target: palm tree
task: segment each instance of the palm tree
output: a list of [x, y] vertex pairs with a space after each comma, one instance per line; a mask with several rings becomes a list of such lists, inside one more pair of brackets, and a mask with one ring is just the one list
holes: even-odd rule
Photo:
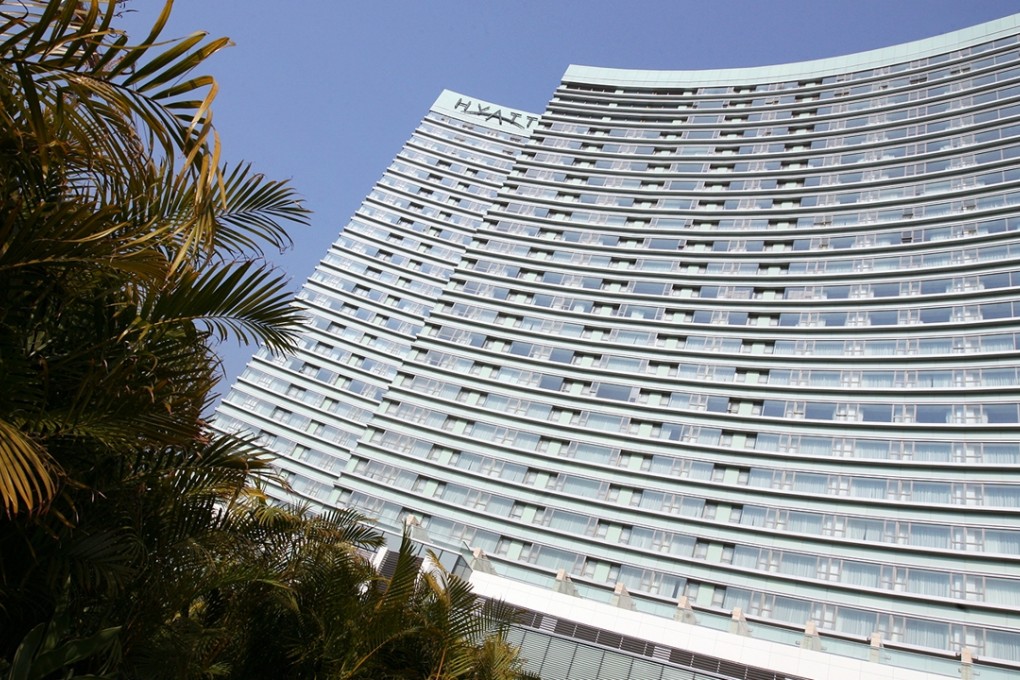
[[156, 42], [171, 9], [168, 1], [145, 43], [135, 46], [111, 26], [119, 5], [113, 1], [20, 3], [0, 7], [0, 259], [0, 329], [1, 369], [11, 387], [0, 406], [0, 501], [7, 514], [44, 510], [68, 481], [66, 464], [51, 448], [60, 436], [126, 439], [136, 448], [172, 435], [184, 441], [197, 435], [194, 425], [215, 379], [216, 360], [207, 347], [210, 335], [285, 347], [297, 316], [288, 303], [283, 276], [261, 262], [262, 244], [284, 248], [289, 242], [282, 221], [304, 223], [308, 216], [289, 187], [254, 174], [248, 166], [221, 167], [210, 107], [216, 87], [212, 78], [187, 76], [209, 56], [227, 44], [226, 39], [207, 41], [199, 34], [161, 46]]
[[327, 624], [335, 631], [352, 628], [353, 613], [359, 610], [364, 588], [374, 573], [363, 553], [380, 544], [380, 535], [363, 523], [356, 513], [343, 510], [316, 516], [306, 509], [268, 505], [262, 498], [248, 497], [223, 514], [220, 526], [186, 546], [179, 541], [171, 552], [178, 578], [167, 579], [165, 565], [151, 575], [151, 586], [163, 588], [154, 606], [136, 599], [132, 620], [146, 619], [151, 625], [139, 634], [136, 644], [126, 640], [122, 670], [136, 678], [189, 678], [215, 674], [235, 678], [320, 678], [321, 663], [314, 653], [316, 637]]
[[477, 598], [467, 581], [447, 571], [432, 552], [423, 563], [411, 541], [406, 534], [400, 546], [393, 575], [366, 591], [366, 602], [353, 638], [347, 637], [339, 644], [326, 644], [325, 655], [332, 660], [328, 677], [344, 680], [385, 677], [430, 680], [514, 680], [522, 676], [516, 650], [507, 645], [505, 637], [517, 611], [502, 602]]
[[138, 45], [113, 28], [117, 1], [0, 3], [0, 380], [0, 509], [6, 517], [0, 527], [0, 648], [6, 653], [41, 622], [50, 620], [64, 595], [72, 625], [81, 635], [118, 626], [122, 657], [176, 614], [141, 614], [124, 606], [138, 593], [148, 603], [178, 604], [193, 572], [205, 578], [201, 560], [227, 534], [223, 509], [248, 494], [268, 465], [250, 441], [213, 434], [202, 419], [220, 368], [211, 343], [230, 337], [279, 349], [288, 347], [299, 316], [289, 302], [283, 275], [264, 263], [262, 247], [286, 247], [285, 222], [305, 224], [308, 215], [289, 186], [263, 178], [246, 165], [222, 166], [210, 106], [217, 87], [211, 78], [190, 73], [228, 42], [197, 35], [163, 44], [158, 41], [172, 4], [168, 1], [148, 37]]

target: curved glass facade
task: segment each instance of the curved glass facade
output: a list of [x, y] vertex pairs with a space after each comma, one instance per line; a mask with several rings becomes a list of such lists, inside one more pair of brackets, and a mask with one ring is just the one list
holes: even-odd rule
[[796, 65], [710, 72], [650, 72], [570, 67], [542, 117], [444, 93], [298, 296], [310, 319], [301, 350], [291, 357], [257, 356], [219, 410], [219, 427], [262, 432], [297, 494], [321, 504], [351, 504], [396, 531], [411, 517], [435, 543], [482, 548], [496, 573], [533, 583], [553, 583], [561, 569], [582, 596], [609, 602], [622, 583], [638, 611], [672, 617], [680, 601], [707, 615], [739, 609], [753, 625], [802, 630], [809, 621], [833, 640], [870, 641], [945, 658], [970, 652], [979, 660], [1020, 667], [1020, 105], [1019, 15], [946, 36], [860, 55]]

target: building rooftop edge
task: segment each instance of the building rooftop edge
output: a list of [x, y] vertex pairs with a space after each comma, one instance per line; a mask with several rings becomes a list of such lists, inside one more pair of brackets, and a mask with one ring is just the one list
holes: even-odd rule
[[564, 74], [562, 81], [599, 84], [662, 87], [671, 86], [752, 84], [831, 75], [918, 59], [985, 42], [1014, 33], [1020, 28], [1020, 13], [936, 36], [891, 46], [848, 55], [775, 65], [719, 69], [693, 70], [662, 70], [624, 69], [578, 65], [570, 65]]

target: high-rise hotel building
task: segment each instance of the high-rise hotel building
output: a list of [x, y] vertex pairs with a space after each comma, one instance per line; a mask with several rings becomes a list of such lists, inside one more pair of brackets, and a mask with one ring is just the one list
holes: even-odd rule
[[1009, 678], [1020, 669], [1020, 14], [939, 37], [857, 55], [780, 66], [696, 72], [569, 67], [544, 114], [530, 114], [444, 91], [301, 290], [298, 303], [308, 315], [299, 350], [288, 356], [257, 355], [220, 407], [218, 427], [261, 433], [297, 497], [325, 506], [352, 505], [388, 529], [463, 554], [479, 591], [528, 607], [532, 616], [515, 634], [532, 669], [548, 678]]

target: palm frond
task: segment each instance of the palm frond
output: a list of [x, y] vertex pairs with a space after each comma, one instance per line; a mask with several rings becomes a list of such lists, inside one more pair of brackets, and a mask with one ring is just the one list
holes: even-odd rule
[[[123, 137], [124, 128], [110, 127], [102, 105], [113, 105], [123, 117], [133, 118], [145, 137], [167, 158], [184, 157], [184, 171], [199, 173], [203, 153], [210, 153], [214, 145], [209, 124], [213, 93], [200, 91], [209, 84], [200, 80], [190, 89], [167, 86], [195, 68], [230, 42], [226, 38], [205, 42], [203, 33], [165, 44], [158, 42], [173, 3], [166, 2], [149, 35], [141, 45], [129, 45], [125, 37], [109, 29], [117, 10], [117, 2], [98, 0], [76, 3], [51, 0], [46, 3], [24, 3], [25, 13], [4, 12], [0, 32], [0, 67], [22, 72], [23, 96], [39, 102], [39, 109], [57, 110], [64, 97], [73, 96], [76, 106], [62, 108], [62, 112], [79, 120], [86, 118], [116, 134], [87, 140], [102, 147], [109, 156], [130, 158], [135, 153], [134, 140]], [[34, 117], [33, 131], [39, 139], [45, 139], [48, 127], [40, 117]], [[209, 184], [215, 184], [215, 168], [203, 175]], [[183, 102], [192, 102], [185, 112], [179, 105]]]
[[249, 261], [236, 265], [211, 266], [204, 272], [181, 271], [171, 287], [150, 298], [141, 312], [141, 330], [148, 332], [169, 325], [178, 325], [185, 322], [206, 325], [221, 342], [232, 335], [245, 344], [260, 342], [277, 351], [292, 348], [297, 326], [302, 319], [300, 312], [290, 304], [290, 295], [286, 290], [286, 279], [273, 268], [254, 261]]
[[5, 512], [9, 515], [14, 515], [25, 509], [36, 509], [46, 504], [53, 496], [57, 488], [59, 469], [44, 448], [29, 435], [10, 422], [0, 420], [0, 501]]
[[245, 250], [261, 252], [259, 242], [265, 242], [282, 251], [291, 245], [291, 239], [281, 225], [282, 220], [307, 226], [309, 213], [301, 204], [292, 188], [285, 182], [266, 180], [263, 175], [252, 171], [250, 164], [242, 164], [224, 170], [224, 181], [213, 197], [214, 217], [218, 225], [217, 235], [222, 246], [229, 251]]
[[120, 221], [118, 208], [66, 203], [58, 206], [36, 205], [16, 215], [10, 214], [8, 220], [0, 224], [0, 277], [14, 270], [32, 268], [36, 276], [56, 275], [55, 269], [76, 266], [100, 267], [141, 276], [143, 281], [158, 282], [165, 277], [167, 270], [166, 258], [151, 247], [159, 234], [146, 226], [138, 227]]

